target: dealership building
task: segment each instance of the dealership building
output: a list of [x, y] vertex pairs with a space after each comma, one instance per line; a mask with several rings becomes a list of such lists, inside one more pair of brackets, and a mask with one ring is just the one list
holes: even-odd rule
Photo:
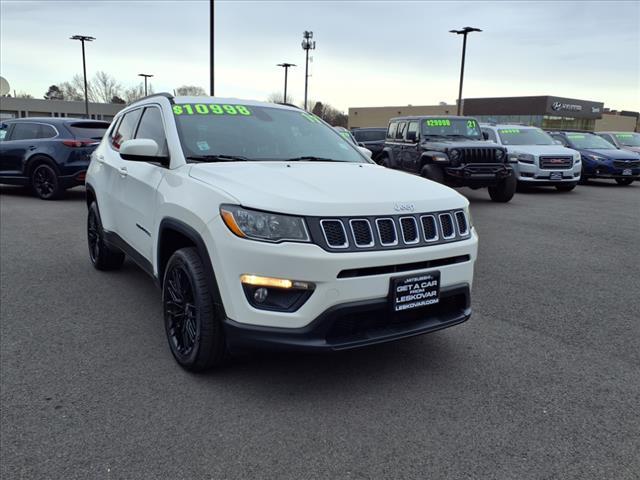
[[[572, 129], [592, 131], [610, 130], [623, 131], [637, 131], [639, 114], [635, 112], [609, 112], [602, 102], [574, 99], [552, 96], [528, 96], [522, 97], [477, 98], [462, 99], [463, 114], [476, 117], [482, 122], [511, 123], [537, 126], [544, 129]], [[349, 128], [385, 127], [389, 119], [396, 116], [417, 115], [456, 115], [457, 105], [440, 105], [431, 106], [402, 106], [349, 108]]]
[[[0, 120], [4, 120], [12, 118], [35, 117], [56, 117], [85, 118], [85, 103], [81, 101], [51, 100], [8, 97], [0, 97]], [[110, 121], [113, 119], [117, 112], [126, 106], [125, 104], [97, 103], [89, 103], [89, 115], [91, 119]]]

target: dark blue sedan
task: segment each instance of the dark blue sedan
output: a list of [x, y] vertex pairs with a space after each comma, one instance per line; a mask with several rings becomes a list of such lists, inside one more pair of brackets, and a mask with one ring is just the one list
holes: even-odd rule
[[612, 179], [621, 185], [629, 185], [635, 180], [640, 180], [640, 154], [620, 149], [594, 133], [588, 132], [573, 132], [569, 131], [561, 132], [553, 131], [549, 134], [564, 145], [580, 152], [582, 163], [581, 183], [585, 183], [590, 179]]
[[99, 143], [110, 124], [103, 121], [48, 117], [38, 118], [5, 119], [0, 125], [0, 183], [14, 185], [30, 186], [36, 195], [43, 199], [58, 199], [66, 189], [84, 184], [86, 171], [90, 161], [91, 154]]

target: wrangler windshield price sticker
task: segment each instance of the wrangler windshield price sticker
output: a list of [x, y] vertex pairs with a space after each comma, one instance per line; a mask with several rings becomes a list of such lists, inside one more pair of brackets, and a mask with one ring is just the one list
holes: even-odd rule
[[498, 133], [505, 134], [519, 134], [521, 130], [517, 129], [502, 129], [498, 131], [500, 132]]
[[450, 126], [451, 126], [450, 120], [446, 119], [429, 119], [425, 120], [425, 125], [429, 127]]
[[437, 271], [424, 275], [392, 279], [393, 311], [398, 312], [435, 304], [439, 302], [440, 278], [440, 272]]
[[232, 115], [249, 116], [253, 114], [246, 106], [240, 105], [218, 104], [179, 104], [173, 106], [173, 111], [175, 116], [186, 115]]

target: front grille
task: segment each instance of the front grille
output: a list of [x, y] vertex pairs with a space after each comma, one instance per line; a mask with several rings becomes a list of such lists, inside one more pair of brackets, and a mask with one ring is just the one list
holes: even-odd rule
[[614, 160], [612, 165], [616, 168], [636, 168], [640, 167], [640, 160], [629, 161], [619, 160]]
[[466, 236], [468, 233], [468, 226], [466, 217], [463, 211], [457, 211], [455, 214], [456, 222], [458, 229], [458, 234], [461, 236]]
[[447, 213], [443, 214], [440, 214], [439, 217], [442, 233], [444, 239], [449, 239], [454, 237], [455, 233], [453, 220], [451, 214]]
[[362, 217], [350, 217], [328, 218], [306, 217], [312, 241], [326, 250], [346, 252], [382, 250], [428, 246], [467, 239], [471, 233], [471, 225], [464, 211], [457, 210], [397, 215], [381, 217], [370, 216]]
[[369, 221], [365, 219], [351, 219], [350, 222], [351, 229], [353, 236], [355, 245], [360, 248], [367, 247], [372, 247], [374, 243], [372, 230]]
[[325, 239], [328, 245], [333, 248], [348, 248], [348, 242], [343, 223], [339, 220], [321, 220], [321, 224]]
[[398, 240], [397, 239], [397, 234], [394, 222], [391, 218], [385, 218], [381, 219], [377, 219], [376, 222], [378, 232], [381, 244], [384, 246], [396, 245]]
[[462, 148], [462, 159], [464, 163], [496, 163], [496, 149], [494, 148], [481, 147], [481, 148]]
[[432, 215], [425, 215], [421, 217], [421, 221], [423, 232], [424, 239], [428, 242], [438, 240], [438, 233], [436, 221], [435, 217]]
[[550, 157], [540, 156], [540, 169], [570, 169], [573, 165], [573, 157]]
[[414, 244], [419, 242], [418, 229], [417, 223], [415, 217], [401, 217], [400, 222], [402, 232], [403, 240], [405, 244]]

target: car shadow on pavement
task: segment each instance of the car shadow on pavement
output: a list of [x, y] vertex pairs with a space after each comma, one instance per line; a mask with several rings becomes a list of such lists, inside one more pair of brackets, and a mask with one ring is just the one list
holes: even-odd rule
[[[34, 200], [38, 199], [33, 193], [29, 187], [4, 185], [0, 185], [0, 195], [3, 195], [19, 197], [32, 197]], [[49, 201], [53, 203], [58, 201], [83, 200], [86, 198], [86, 193], [85, 188], [81, 186], [82, 187], [76, 187], [65, 191], [60, 199]]]

